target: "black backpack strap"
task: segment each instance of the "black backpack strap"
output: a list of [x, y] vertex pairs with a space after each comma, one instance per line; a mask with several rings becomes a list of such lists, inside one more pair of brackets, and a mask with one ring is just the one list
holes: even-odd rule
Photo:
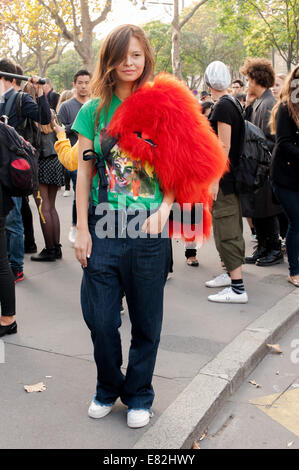
[[235, 98], [230, 95], [225, 95], [221, 98], [227, 100], [234, 104], [235, 108], [238, 110], [244, 120], [244, 111], [241, 104], [239, 100]]
[[83, 159], [84, 161], [93, 160], [99, 175], [99, 201], [102, 202], [108, 202], [108, 195], [107, 191], [108, 187], [108, 182], [105, 170], [105, 160], [104, 158], [99, 156], [93, 149], [88, 149], [83, 152]]
[[25, 128], [27, 123], [27, 118], [22, 116], [22, 112], [23, 98], [24, 93], [23, 91], [19, 91], [18, 93], [17, 91], [16, 101], [16, 105], [17, 115], [19, 119], [19, 123], [18, 127], [22, 132]]

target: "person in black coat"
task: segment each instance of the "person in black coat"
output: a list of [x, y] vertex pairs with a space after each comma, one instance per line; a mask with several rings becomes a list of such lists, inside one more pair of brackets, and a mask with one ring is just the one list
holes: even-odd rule
[[57, 111], [57, 107], [60, 96], [59, 93], [55, 92], [52, 86], [51, 80], [48, 78], [46, 78], [45, 81], [46, 82], [43, 88], [50, 107], [52, 109], [55, 111]]
[[[246, 263], [255, 264], [258, 266], [271, 266], [283, 262], [283, 254], [281, 250], [281, 242], [279, 238], [279, 224], [277, 216], [282, 212], [282, 207], [273, 200], [272, 189], [269, 181], [266, 181], [262, 188], [261, 188], [253, 194], [251, 199], [252, 209], [252, 214], [246, 216], [251, 217], [256, 233], [258, 244], [252, 256], [245, 258]], [[250, 121], [262, 130], [267, 140], [268, 147], [271, 153], [274, 147], [275, 139], [270, 130], [269, 121], [271, 111], [276, 102], [274, 97], [270, 89], [274, 84], [275, 80], [275, 72], [270, 62], [266, 59], [246, 59], [244, 65], [239, 71], [248, 78], [248, 94], [257, 97], [252, 106], [252, 111], [250, 117]]]
[[17, 332], [17, 325], [15, 321], [15, 310], [16, 306], [15, 297], [15, 289], [14, 276], [9, 263], [6, 244], [6, 232], [5, 234], [6, 216], [13, 207], [13, 200], [8, 196], [0, 183], [0, 303], [1, 307], [0, 326], [0, 337], [1, 337], [7, 334], [12, 334]]
[[288, 219], [289, 224], [286, 239], [286, 243], [289, 265], [289, 274], [288, 281], [299, 288], [299, 63], [287, 77], [277, 105], [273, 108], [272, 117], [272, 122], [273, 130], [276, 134], [276, 142], [273, 153], [273, 157], [271, 165], [271, 181], [275, 195], [282, 205]]
[[[16, 129], [19, 134], [23, 136], [23, 130], [20, 126], [25, 118], [28, 118], [35, 122], [43, 124], [48, 124], [51, 120], [50, 108], [43, 91], [42, 85], [38, 83], [39, 77], [33, 76], [27, 81], [34, 86], [37, 97], [37, 102], [27, 93], [23, 93], [22, 100], [21, 113], [20, 114], [16, 102], [18, 95], [14, 87], [14, 79], [1, 74], [1, 72], [16, 74], [16, 65], [7, 59], [2, 59], [0, 62], [0, 80], [1, 84], [0, 109], [0, 116], [5, 114], [8, 118], [8, 124]], [[8, 243], [8, 251], [9, 259], [15, 278], [15, 282], [21, 282], [24, 278], [23, 266], [24, 264], [24, 229], [21, 211], [22, 205], [22, 198], [13, 197], [14, 206], [6, 218], [6, 232]]]

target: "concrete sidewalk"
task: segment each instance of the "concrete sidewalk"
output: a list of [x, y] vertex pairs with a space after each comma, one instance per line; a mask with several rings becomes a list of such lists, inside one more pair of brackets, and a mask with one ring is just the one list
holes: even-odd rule
[[[249, 298], [248, 304], [225, 305], [208, 302], [207, 297], [212, 291], [204, 286], [204, 281], [220, 273], [218, 256], [212, 239], [199, 250], [198, 257], [201, 266], [195, 268], [186, 266], [183, 245], [174, 242], [175, 277], [168, 281], [165, 291], [164, 323], [153, 382], [156, 395], [153, 408], [155, 414], [148, 427], [134, 430], [126, 426], [126, 407], [118, 400], [111, 414], [101, 420], [92, 420], [87, 415], [87, 409], [95, 390], [96, 374], [89, 332], [83, 320], [80, 307], [81, 269], [74, 256], [74, 251], [67, 239], [70, 224], [72, 198], [62, 198], [63, 190], [57, 196], [57, 206], [60, 214], [63, 251], [63, 260], [52, 263], [35, 263], [30, 261], [30, 255], [26, 255], [24, 272], [26, 279], [17, 285], [17, 318], [19, 330], [17, 334], [4, 337], [6, 362], [0, 365], [1, 433], [0, 448], [138, 449], [167, 448], [191, 448], [193, 436], [206, 427], [227, 398], [266, 354], [266, 343], [272, 342], [290, 326], [297, 315], [299, 303], [299, 292], [287, 282], [287, 263], [269, 268], [244, 265], [244, 278]], [[130, 342], [130, 321], [126, 311], [120, 330], [123, 348], [123, 369], [125, 372]], [[44, 392], [27, 394], [23, 386], [43, 382], [47, 388]], [[36, 236], [39, 249], [43, 248], [42, 238], [35, 208], [31, 202], [35, 220]], [[247, 253], [251, 253], [253, 244], [250, 240], [248, 227], [245, 220], [244, 229], [247, 245]]]

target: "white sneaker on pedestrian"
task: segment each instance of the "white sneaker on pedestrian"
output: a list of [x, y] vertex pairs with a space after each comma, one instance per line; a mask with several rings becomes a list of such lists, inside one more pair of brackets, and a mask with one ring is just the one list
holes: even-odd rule
[[93, 399], [88, 410], [88, 415], [91, 417], [96, 419], [105, 417], [107, 415], [110, 413], [113, 407], [113, 403], [112, 405], [105, 405], [98, 403], [96, 403]]
[[69, 190], [65, 190], [63, 194], [63, 197], [67, 197], [71, 195], [71, 191]]
[[209, 281], [206, 281], [205, 283], [206, 287], [212, 288], [225, 287], [230, 286], [231, 284], [231, 280], [230, 276], [226, 273], [224, 273], [217, 276], [217, 277]]
[[228, 287], [217, 293], [218, 294], [208, 296], [208, 300], [213, 302], [224, 303], [247, 303], [248, 301], [248, 297], [246, 292], [239, 294], [235, 293], [231, 287]]
[[75, 226], [72, 226], [70, 229], [69, 233], [68, 238], [71, 243], [75, 243], [77, 232], [77, 230]]
[[132, 409], [128, 411], [127, 416], [127, 423], [128, 427], [135, 428], [143, 427], [147, 425], [148, 424], [150, 419], [153, 415], [153, 412], [150, 410], [136, 409]]

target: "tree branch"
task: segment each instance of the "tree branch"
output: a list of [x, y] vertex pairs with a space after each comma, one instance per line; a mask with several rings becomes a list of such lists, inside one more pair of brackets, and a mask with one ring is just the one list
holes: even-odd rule
[[286, 61], [287, 61], [286, 57], [285, 57], [281, 48], [277, 42], [277, 41], [269, 23], [258, 6], [254, 2], [250, 1], [248, 2], [256, 9], [258, 13], [266, 24], [268, 26], [269, 32], [278, 51], [282, 58]]
[[198, 9], [201, 6], [209, 0], [202, 0], [196, 5], [195, 5], [191, 11], [179, 24], [179, 29], [180, 29], [191, 19], [194, 14]]
[[99, 17], [95, 19], [95, 20], [91, 22], [92, 29], [97, 25], [106, 19], [107, 16], [110, 11], [111, 11], [112, 7], [112, 0], [106, 0], [105, 5]]
[[[55, 21], [57, 25], [60, 29], [65, 39], [69, 41], [75, 42], [75, 38], [73, 33], [70, 32], [67, 28], [65, 23], [59, 14], [57, 13], [48, 6], [44, 1], [45, 0], [37, 0], [49, 13], [51, 16]], [[57, 9], [56, 11], [58, 11], [58, 7], [56, 2], [54, 1], [54, 3]]]

